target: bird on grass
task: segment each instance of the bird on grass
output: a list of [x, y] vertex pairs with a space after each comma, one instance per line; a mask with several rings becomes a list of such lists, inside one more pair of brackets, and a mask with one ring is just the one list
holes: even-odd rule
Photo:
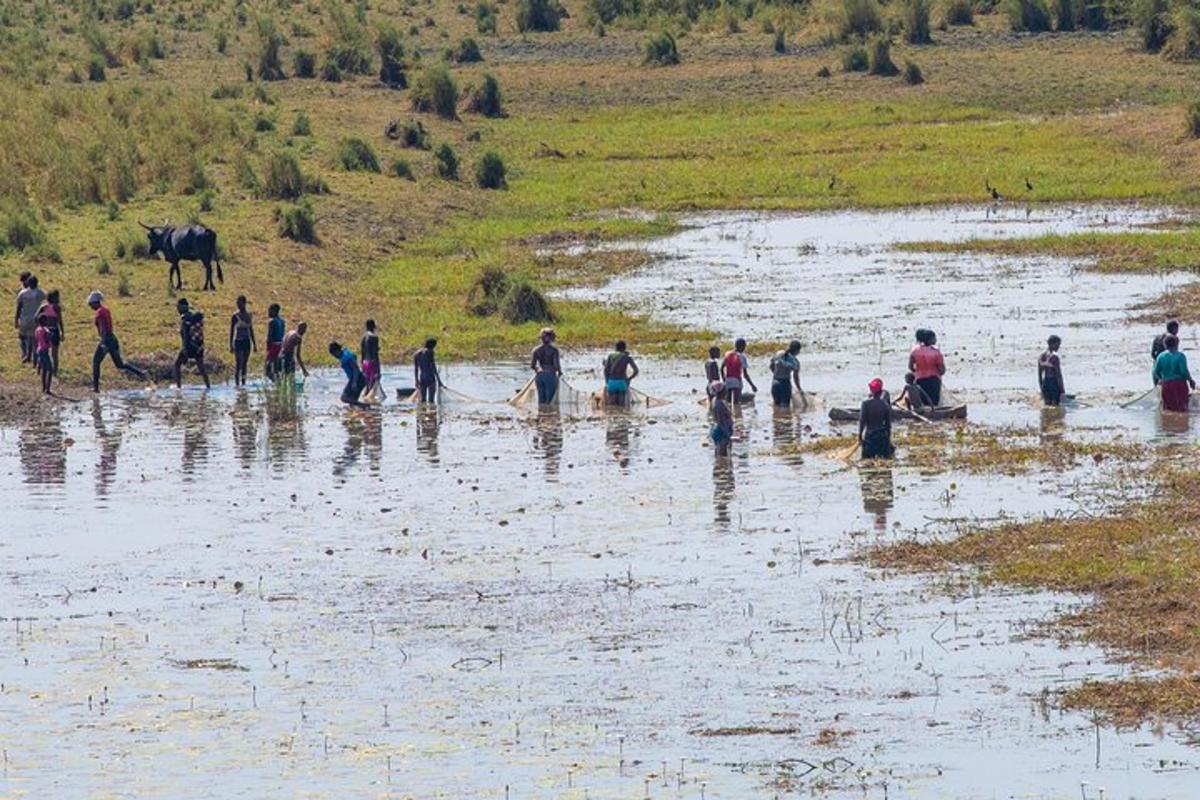
[[1003, 196], [999, 193], [998, 189], [990, 184], [990, 180], [985, 179], [985, 187], [992, 200], [998, 202], [1003, 200]]
[[835, 188], [837, 181], [837, 176], [833, 174], [830, 178], [827, 186], [828, 190], [832, 190]]
[[1034, 189], [1034, 187], [1026, 175], [1025, 179], [1025, 186], [1028, 191], [1032, 192]]

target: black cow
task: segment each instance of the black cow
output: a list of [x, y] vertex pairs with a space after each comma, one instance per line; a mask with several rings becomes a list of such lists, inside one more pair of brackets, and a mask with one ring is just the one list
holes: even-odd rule
[[215, 290], [217, 286], [213, 283], [212, 264], [216, 263], [218, 280], [223, 283], [223, 274], [217, 250], [217, 235], [213, 230], [201, 225], [190, 225], [179, 227], [165, 225], [152, 227], [139, 223], [146, 230], [149, 241], [149, 253], [152, 257], [160, 251], [170, 266], [168, 276], [169, 283], [174, 276], [176, 289], [183, 289], [179, 262], [183, 260], [192, 261], [200, 261], [205, 265], [206, 277], [203, 290]]

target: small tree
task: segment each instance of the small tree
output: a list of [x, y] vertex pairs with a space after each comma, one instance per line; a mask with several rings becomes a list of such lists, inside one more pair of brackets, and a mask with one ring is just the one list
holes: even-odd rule
[[435, 162], [435, 170], [439, 177], [449, 180], [457, 180], [459, 163], [458, 159], [452, 147], [447, 143], [443, 143], [437, 149], [434, 154]]
[[256, 21], [259, 48], [257, 58], [256, 73], [259, 79], [267, 81], [284, 80], [286, 76], [283, 70], [280, 59], [280, 49], [283, 43], [283, 39], [276, 29], [273, 18], [266, 15], [259, 15]]
[[898, 74], [899, 70], [891, 58], [890, 53], [890, 41], [885, 35], [878, 35], [869, 42], [867, 50], [868, 62], [868, 72], [873, 75], [890, 76]]
[[556, 0], [518, 0], [515, 12], [516, 24], [519, 31], [523, 33], [532, 31], [545, 32], [558, 31], [562, 10]]
[[481, 86], [473, 91], [468, 107], [470, 111], [489, 117], [499, 117], [503, 116], [501, 93], [498, 81], [490, 74], [484, 74]]
[[498, 190], [507, 188], [506, 177], [506, 169], [502, 158], [497, 152], [489, 151], [482, 156], [476, 167], [475, 175], [477, 185], [483, 189]]
[[434, 112], [447, 119], [454, 119], [457, 115], [457, 105], [459, 97], [459, 90], [447, 67], [441, 63], [428, 65], [414, 82], [411, 94], [411, 102], [415, 110], [425, 112]]
[[457, 63], [475, 63], [483, 61], [483, 57], [478, 44], [472, 37], [464, 37], [450, 53], [451, 60]]
[[647, 38], [644, 48], [644, 64], [666, 66], [679, 64], [680, 60], [675, 39], [670, 33], [663, 31]]
[[1171, 22], [1169, 14], [1168, 0], [1135, 0], [1131, 13], [1132, 20], [1139, 33], [1139, 38], [1143, 48], [1148, 52], [1159, 52], [1165, 44], [1171, 32]]
[[407, 87], [407, 78], [405, 72], [405, 53], [399, 30], [389, 25], [383, 25], [378, 32], [376, 42], [376, 49], [380, 59], [380, 82], [389, 87], [399, 89]]
[[310, 79], [315, 77], [316, 69], [316, 57], [312, 52], [302, 49], [296, 51], [293, 55], [293, 74], [298, 78]]

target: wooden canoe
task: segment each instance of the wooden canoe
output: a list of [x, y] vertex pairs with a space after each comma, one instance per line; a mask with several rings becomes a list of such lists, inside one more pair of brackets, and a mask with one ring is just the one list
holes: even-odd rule
[[[962, 419], [967, 418], [967, 404], [954, 405], [921, 410], [921, 416], [931, 421]], [[860, 410], [856, 408], [840, 408], [836, 407], [829, 410], [829, 419], [834, 422], [855, 422], [859, 420]], [[893, 420], [916, 420], [917, 418], [913, 413], [904, 408], [893, 407]]]

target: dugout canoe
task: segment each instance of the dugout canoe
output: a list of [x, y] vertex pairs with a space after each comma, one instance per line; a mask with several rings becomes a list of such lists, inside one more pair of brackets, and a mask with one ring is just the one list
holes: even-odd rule
[[[920, 411], [921, 416], [930, 421], [936, 421], [962, 419], [967, 418], [967, 404], [939, 407]], [[829, 409], [829, 419], [834, 422], [855, 422], [859, 420], [860, 410], [856, 408], [842, 408], [837, 407]], [[914, 420], [918, 419], [914, 414], [906, 409], [895, 407], [893, 411], [893, 419], [898, 420]]]

